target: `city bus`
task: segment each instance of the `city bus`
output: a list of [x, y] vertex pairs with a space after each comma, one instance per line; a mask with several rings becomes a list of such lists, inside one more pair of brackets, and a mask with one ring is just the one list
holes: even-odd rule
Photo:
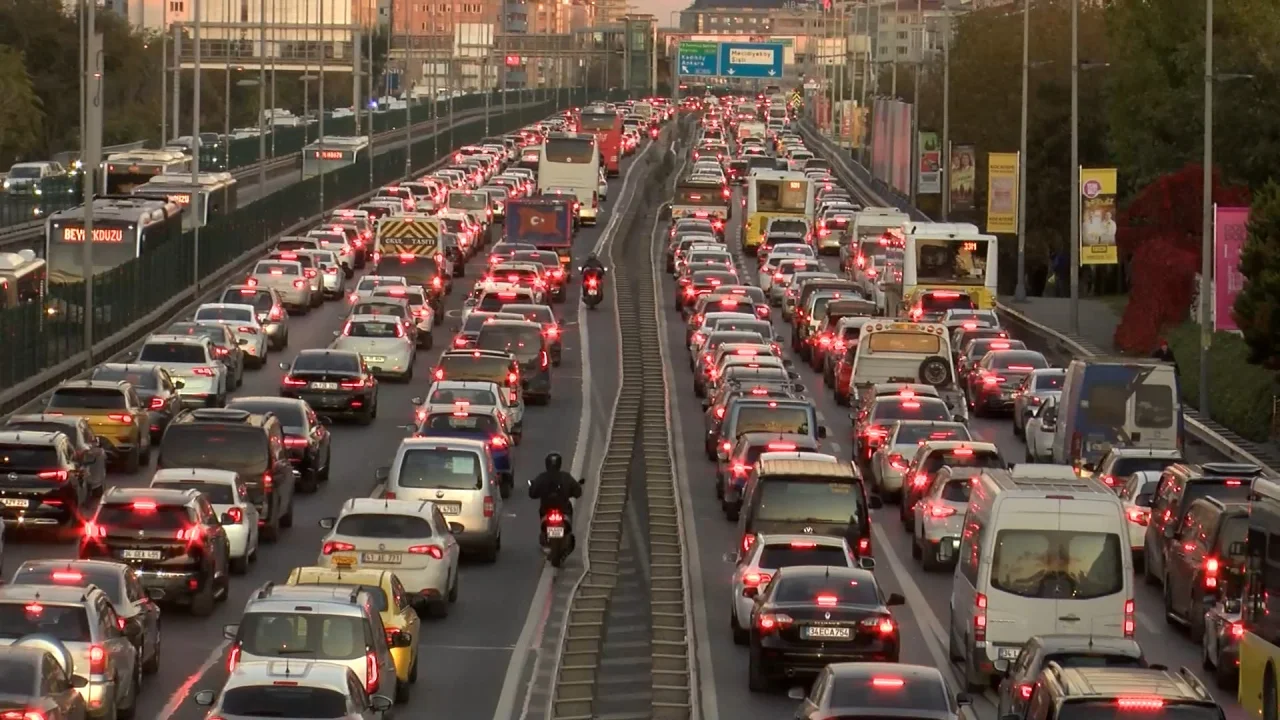
[[1241, 634], [1239, 647], [1237, 700], [1249, 718], [1275, 718], [1280, 707], [1280, 598], [1280, 483], [1260, 476], [1252, 481], [1243, 596], [1241, 603]]
[[538, 188], [540, 192], [553, 188], [570, 188], [579, 200], [579, 219], [583, 225], [594, 225], [599, 214], [600, 199], [598, 194], [601, 157], [597, 140], [594, 135], [583, 133], [550, 133], [544, 143], [538, 169]]
[[[181, 238], [183, 231], [183, 207], [172, 200], [124, 195], [95, 196], [92, 207], [93, 276], [106, 271], [146, 254], [162, 244]], [[84, 279], [83, 246], [85, 239], [84, 219], [85, 205], [53, 213], [46, 221], [45, 250], [48, 282], [53, 284], [77, 282]]]
[[902, 297], [908, 298], [925, 289], [961, 292], [969, 295], [976, 307], [983, 309], [994, 308], [997, 292], [997, 269], [998, 245], [996, 236], [981, 233], [974, 224], [917, 222], [907, 224], [904, 229], [905, 240]]
[[191, 169], [191, 157], [180, 150], [135, 150], [109, 155], [102, 165], [102, 192], [109, 194], [129, 194], [133, 189], [157, 176], [167, 174], [189, 173]]
[[595, 112], [583, 112], [578, 123], [582, 132], [595, 134], [602, 162], [609, 177], [619, 176], [620, 170], [621, 142], [622, 134], [622, 117], [615, 112], [601, 111]]
[[753, 251], [762, 243], [764, 230], [770, 219], [777, 217], [800, 217], [810, 222], [814, 216], [815, 187], [812, 181], [799, 172], [759, 170], [753, 173], [747, 180], [746, 218], [742, 225], [741, 243], [744, 250]]
[[189, 174], [155, 176], [145, 183], [134, 188], [132, 195], [163, 198], [177, 203], [185, 209], [184, 227], [189, 230], [207, 225], [210, 219], [228, 216], [237, 209], [237, 182], [230, 172], [201, 172], [193, 183]]

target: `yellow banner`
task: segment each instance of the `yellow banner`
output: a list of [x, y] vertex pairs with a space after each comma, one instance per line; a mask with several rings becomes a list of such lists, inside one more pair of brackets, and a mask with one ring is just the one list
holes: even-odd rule
[[1081, 265], [1118, 264], [1116, 195], [1117, 189], [1117, 170], [1113, 168], [1086, 169], [1080, 169], [1081, 216], [1081, 237], [1080, 260]]
[[989, 153], [988, 168], [987, 233], [1017, 233], [1018, 153], [994, 153]]

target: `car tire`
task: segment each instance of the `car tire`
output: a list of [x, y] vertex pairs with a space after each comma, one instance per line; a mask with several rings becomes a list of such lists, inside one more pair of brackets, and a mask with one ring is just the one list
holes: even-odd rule
[[309, 465], [303, 471], [300, 476], [298, 486], [298, 491], [307, 494], [312, 494], [318, 491], [319, 487], [319, 478], [315, 468]]
[[362, 426], [367, 426], [371, 425], [374, 419], [374, 414], [372, 409], [367, 409], [357, 417], [357, 423]]
[[229, 565], [231, 573], [238, 575], [244, 575], [248, 572], [249, 557], [246, 552], [246, 555], [240, 558], [231, 558]]
[[760, 693], [772, 691], [772, 682], [766, 674], [762, 665], [761, 651], [753, 644], [749, 651], [748, 674], [748, 687], [750, 691]]
[[160, 640], [158, 637], [156, 641], [156, 646], [150, 659], [143, 661], [142, 666], [143, 674], [152, 675], [158, 672], [160, 665], [161, 647]]
[[501, 534], [499, 533], [492, 542], [487, 545], [479, 554], [481, 562], [488, 564], [496, 562], [501, 549]]
[[122, 709], [117, 709], [117, 717], [123, 720], [130, 720], [136, 716], [139, 707], [140, 699], [143, 688], [143, 672], [141, 658], [135, 658], [133, 676], [131, 682], [132, 688], [130, 707]]
[[279, 526], [284, 529], [290, 528], [293, 526], [294, 516], [294, 510], [293, 499], [291, 498], [290, 503], [284, 515], [281, 516]]
[[125, 474], [138, 474], [141, 464], [141, 455], [139, 447], [134, 447], [125, 458], [123, 465]]
[[400, 681], [397, 679], [394, 702], [398, 705], [406, 704], [410, 701], [412, 687], [410, 682]]
[[735, 608], [731, 606], [730, 613], [730, 627], [733, 641], [735, 645], [746, 646], [749, 641], [749, 632], [740, 626]]
[[459, 579], [460, 573], [455, 571], [453, 578], [453, 583], [448, 592], [447, 602], [451, 604], [456, 603], [459, 595], [459, 585], [460, 581]]

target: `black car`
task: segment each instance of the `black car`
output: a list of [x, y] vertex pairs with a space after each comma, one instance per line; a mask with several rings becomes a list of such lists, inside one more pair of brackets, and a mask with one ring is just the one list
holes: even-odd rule
[[[806, 566], [781, 568], [761, 594], [755, 596], [749, 642], [748, 686], [752, 692], [769, 691], [778, 681], [798, 675], [815, 675], [834, 662], [897, 662], [900, 650], [899, 625], [888, 608], [906, 603], [903, 596], [896, 593], [884, 597], [871, 570], [856, 568]], [[755, 593], [755, 588], [747, 588], [744, 593]]]
[[1184, 518], [1167, 550], [1165, 561], [1165, 584], [1164, 601], [1166, 618], [1171, 622], [1185, 623], [1192, 639], [1204, 637], [1206, 611], [1219, 600], [1239, 598], [1244, 590], [1246, 551], [1246, 537], [1249, 531], [1250, 508], [1247, 501], [1235, 501], [1209, 496], [1196, 499], [1188, 507]]
[[316, 491], [320, 483], [329, 480], [331, 468], [331, 435], [322, 420], [304, 400], [281, 397], [258, 396], [233, 399], [227, 406], [228, 409], [236, 409], [258, 414], [272, 413], [280, 420], [284, 435], [284, 442], [290, 461], [299, 471], [298, 487], [300, 492], [311, 493]]
[[0, 429], [0, 518], [7, 522], [29, 526], [71, 526], [78, 522], [81, 508], [91, 495], [90, 466], [74, 460], [75, 450], [65, 433], [55, 432]]
[[193, 615], [204, 617], [212, 613], [216, 600], [225, 599], [229, 591], [230, 546], [220, 519], [206, 498], [197, 490], [175, 490], [113, 487], [105, 493], [93, 519], [85, 525], [79, 549], [79, 558], [122, 562], [134, 568], [142, 585], [153, 600], [189, 605]]
[[822, 671], [807, 696], [803, 688], [792, 688], [789, 694], [794, 699], [802, 701], [794, 716], [798, 720], [843, 720], [847, 718], [909, 718], [913, 720], [959, 720], [962, 706], [971, 705], [972, 699], [965, 693], [952, 693], [941, 671], [935, 667], [893, 663], [857, 663], [833, 663]]
[[318, 413], [325, 416], [354, 418], [362, 425], [370, 425], [377, 416], [378, 381], [358, 353], [343, 350], [309, 349], [299, 353], [291, 364], [281, 363], [279, 367], [287, 372], [281, 383], [280, 396], [304, 400]]
[[547, 347], [547, 340], [543, 335], [542, 328], [537, 322], [521, 321], [495, 320], [484, 324], [477, 337], [476, 344], [477, 349], [506, 352], [512, 356], [519, 365], [520, 376], [526, 399], [537, 404], [548, 404], [552, 393], [550, 354]]
[[249, 497], [259, 512], [262, 539], [273, 543], [278, 537], [280, 529], [291, 527], [293, 522], [293, 505], [297, 476], [285, 449], [285, 434], [281, 420], [271, 413], [251, 413], [241, 409], [218, 408], [188, 411], [174, 419], [162, 440], [157, 468], [204, 468], [237, 472], [244, 481]]
[[71, 443], [73, 461], [83, 467], [88, 475], [89, 490], [94, 496], [101, 495], [105, 488], [106, 474], [106, 452], [87, 419], [82, 417], [52, 414], [25, 414], [11, 416], [2, 430], [52, 432], [64, 434]]

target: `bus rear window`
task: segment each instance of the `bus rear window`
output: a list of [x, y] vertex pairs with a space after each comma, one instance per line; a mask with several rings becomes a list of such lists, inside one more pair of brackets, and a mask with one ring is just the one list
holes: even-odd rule
[[617, 113], [582, 113], [579, 125], [583, 131], [611, 130], [619, 125]]
[[756, 180], [756, 212], [801, 212], [805, 210], [808, 197], [808, 180]]
[[590, 164], [595, 156], [595, 140], [580, 138], [551, 138], [546, 141], [544, 148], [544, 155], [546, 160], [553, 163], [582, 164]]
[[1143, 384], [1138, 387], [1134, 393], [1135, 409], [1135, 424], [1141, 428], [1153, 428], [1158, 429], [1170, 427], [1174, 422], [1174, 403], [1172, 389], [1169, 385], [1153, 384]]
[[917, 239], [916, 261], [917, 269], [917, 282], [957, 285], [984, 285], [987, 272], [988, 240], [933, 240]]
[[868, 349], [874, 353], [903, 353], [927, 355], [936, 355], [940, 353], [941, 343], [941, 338], [931, 333], [903, 331], [883, 331], [870, 334], [867, 345]]

